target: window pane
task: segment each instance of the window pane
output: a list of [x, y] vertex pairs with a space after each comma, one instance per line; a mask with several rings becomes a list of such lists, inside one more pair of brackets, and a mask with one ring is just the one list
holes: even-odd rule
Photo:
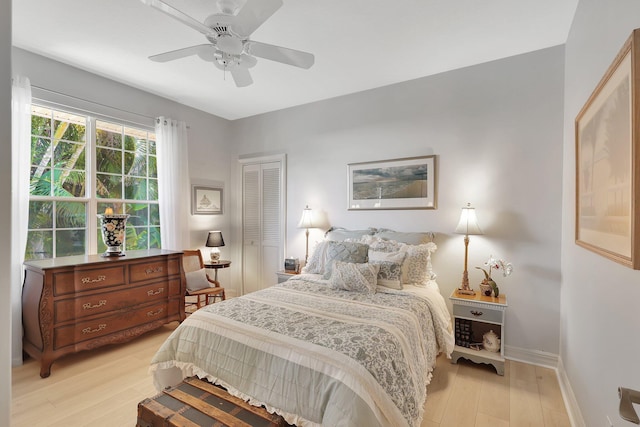
[[155, 134], [149, 134], [148, 139], [148, 151], [150, 155], [156, 155], [156, 147]]
[[147, 176], [146, 159], [146, 155], [143, 153], [139, 153], [125, 152], [125, 174], [130, 175], [145, 177]]
[[27, 238], [27, 245], [25, 253], [25, 260], [52, 258], [53, 256], [53, 231], [29, 231]]
[[85, 237], [85, 229], [80, 230], [60, 230], [56, 231], [56, 257], [86, 254], [85, 245], [86, 240]]
[[160, 224], [159, 213], [159, 205], [157, 204], [150, 204], [149, 207], [149, 223], [152, 225], [158, 225]]
[[29, 201], [29, 214], [28, 229], [51, 229], [53, 226], [53, 217], [52, 213], [53, 209], [53, 202], [49, 201]]
[[126, 234], [126, 238], [125, 245], [127, 250], [147, 249], [148, 245], [148, 231], [146, 227], [134, 227], [127, 225]]
[[54, 189], [54, 195], [61, 197], [84, 197], [85, 193], [85, 172], [54, 169], [55, 184]]
[[148, 225], [149, 204], [126, 204], [127, 212], [130, 216], [127, 223], [133, 226], [144, 226]]
[[97, 243], [98, 241], [97, 248], [97, 253], [100, 254], [106, 252], [107, 248], [103, 241], [101, 229], [97, 229]]
[[100, 214], [104, 214], [107, 208], [108, 208], [112, 209], [113, 213], [116, 214], [122, 214], [122, 204], [118, 202], [100, 202], [98, 203], [97, 204], [97, 213]]
[[103, 198], [122, 199], [122, 185], [121, 187], [122, 176], [112, 175], [97, 174], [96, 177], [97, 184], [96, 193], [97, 198]]
[[86, 204], [82, 202], [56, 202], [56, 228], [86, 228]]
[[96, 121], [96, 145], [101, 146], [122, 149], [122, 126], [116, 124], [105, 122], [100, 121]]
[[51, 140], [48, 138], [43, 138], [31, 137], [31, 164], [37, 166], [41, 166], [43, 167], [50, 166], [51, 160]]
[[118, 174], [122, 174], [122, 152], [117, 150], [105, 149], [98, 148], [96, 151], [96, 162], [97, 172], [101, 172]]
[[85, 145], [60, 141], [56, 145], [54, 152], [54, 163], [55, 167], [73, 169], [85, 170]]
[[47, 168], [41, 169], [43, 168], [33, 167], [31, 168], [30, 187], [30, 194], [40, 196], [51, 196], [51, 169]]
[[156, 157], [154, 156], [149, 156], [148, 162], [149, 164], [148, 176], [156, 178], [157, 176], [157, 164]]
[[[33, 135], [40, 136], [51, 137], [51, 120], [48, 115], [42, 116], [38, 115], [34, 115], [32, 111], [31, 124], [31, 132]], [[41, 113], [46, 114], [46, 110]]]
[[143, 178], [137, 178], [125, 177], [125, 198], [132, 200], [147, 200], [147, 180]]
[[62, 139], [70, 141], [83, 142], [85, 141], [85, 131], [84, 118], [82, 118], [82, 124], [78, 124], [72, 123], [66, 121], [62, 121], [54, 120], [54, 130], [53, 137], [56, 139]]
[[152, 248], [161, 248], [161, 243], [160, 228], [158, 227], [150, 227], [149, 230], [149, 247]]
[[158, 183], [157, 179], [149, 179], [148, 184], [149, 185], [148, 200], [153, 201], [157, 201], [158, 199]]

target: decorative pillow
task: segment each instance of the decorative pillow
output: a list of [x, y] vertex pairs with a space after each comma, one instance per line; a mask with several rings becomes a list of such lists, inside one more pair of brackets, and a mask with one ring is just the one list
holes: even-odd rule
[[372, 236], [372, 241], [368, 243], [369, 245], [370, 251], [386, 253], [396, 253], [402, 251], [405, 245], [404, 243], [400, 243], [396, 241], [390, 240], [385, 240], [378, 237]]
[[333, 262], [333, 267], [329, 281], [329, 286], [333, 289], [338, 289], [357, 292], [375, 293], [379, 266], [367, 263], [350, 263], [337, 260]]
[[401, 279], [402, 264], [398, 262], [370, 260], [370, 264], [379, 266], [379, 271], [377, 277], [377, 285], [399, 290], [403, 289]]
[[191, 292], [211, 287], [213, 285], [207, 280], [207, 276], [204, 268], [201, 269], [185, 273], [186, 281], [186, 286], [187, 290]]
[[423, 284], [434, 277], [431, 267], [431, 263], [430, 254], [437, 249], [436, 245], [432, 242], [419, 245], [406, 245], [403, 249], [406, 255], [402, 267], [402, 283], [405, 284], [411, 283], [418, 284]]
[[344, 228], [332, 228], [325, 233], [325, 237], [327, 240], [338, 241], [343, 241], [347, 239], [353, 240], [357, 240], [364, 236], [371, 235], [375, 234], [375, 229], [371, 228], [364, 230], [348, 230]]
[[330, 278], [333, 265], [335, 261], [342, 261], [352, 263], [365, 263], [368, 259], [368, 245], [354, 242], [350, 242], [328, 241], [326, 249], [326, 261], [323, 279], [328, 279]]
[[398, 232], [391, 230], [385, 229], [383, 230], [378, 230], [375, 235], [375, 237], [388, 240], [393, 240], [397, 242], [413, 245], [425, 244], [433, 241], [434, 237], [434, 232]]
[[326, 256], [326, 250], [328, 241], [319, 241], [316, 245], [311, 254], [306, 265], [302, 269], [301, 273], [323, 274], [325, 270]]

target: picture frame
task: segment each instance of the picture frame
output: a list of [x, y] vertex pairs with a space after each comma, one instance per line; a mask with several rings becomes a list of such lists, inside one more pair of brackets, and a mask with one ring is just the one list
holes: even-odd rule
[[638, 234], [640, 230], [640, 135], [638, 131], [640, 120], [640, 29], [635, 29], [627, 40], [576, 118], [575, 123], [576, 187], [575, 216], [575, 241], [577, 245], [633, 269], [640, 269], [640, 252]]
[[192, 215], [216, 215], [223, 214], [223, 188], [194, 185], [192, 188], [192, 207], [191, 211]]
[[405, 209], [437, 209], [437, 159], [435, 155], [425, 156], [356, 163], [347, 164], [348, 204], [348, 210], [382, 210]]

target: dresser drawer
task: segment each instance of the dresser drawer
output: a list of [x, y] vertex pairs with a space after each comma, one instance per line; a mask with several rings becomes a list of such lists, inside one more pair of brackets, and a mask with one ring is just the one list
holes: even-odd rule
[[167, 302], [164, 301], [159, 303], [137, 308], [128, 312], [117, 312], [107, 316], [93, 320], [81, 321], [71, 325], [54, 328], [54, 340], [53, 345], [54, 349], [58, 349], [68, 346], [77, 344], [128, 329], [132, 327], [138, 327], [144, 324], [158, 320], [164, 320], [167, 316]]
[[54, 296], [73, 294], [121, 285], [125, 283], [125, 266], [114, 266], [112, 267], [105, 267], [97, 269], [92, 269], [58, 272], [53, 274], [53, 286]]
[[453, 313], [454, 317], [459, 317], [474, 320], [479, 320], [485, 322], [497, 323], [502, 324], [502, 311], [484, 307], [476, 307], [458, 304], [453, 304]]
[[140, 282], [155, 279], [164, 278], [180, 274], [180, 260], [177, 258], [156, 258], [144, 263], [138, 263], [129, 265], [129, 279], [131, 283]]
[[128, 288], [115, 291], [83, 296], [74, 298], [58, 300], [54, 302], [54, 321], [56, 324], [71, 320], [104, 313], [137, 305], [157, 300], [166, 300], [168, 296], [175, 296], [180, 294], [180, 279], [176, 278], [165, 282], [160, 282], [132, 288]]

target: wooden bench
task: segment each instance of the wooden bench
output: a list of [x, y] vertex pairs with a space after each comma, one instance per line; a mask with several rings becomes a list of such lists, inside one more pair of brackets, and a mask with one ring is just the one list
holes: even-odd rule
[[222, 388], [195, 377], [189, 377], [175, 387], [167, 388], [161, 393], [151, 398], [147, 398], [138, 404], [138, 414], [136, 427], [163, 427], [167, 426], [182, 427], [272, 427], [289, 426], [282, 417], [267, 412], [265, 408], [251, 405], [244, 401], [229, 394]]

